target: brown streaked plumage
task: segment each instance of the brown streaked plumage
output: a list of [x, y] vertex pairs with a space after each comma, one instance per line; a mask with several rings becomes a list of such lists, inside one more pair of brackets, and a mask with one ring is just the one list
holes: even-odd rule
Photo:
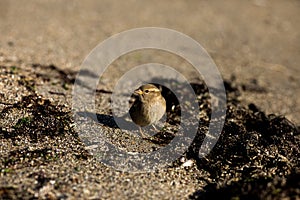
[[147, 85], [143, 85], [136, 90], [135, 89], [134, 94], [138, 96], [138, 97], [131, 107], [129, 111], [131, 117], [133, 121], [133, 122], [142, 127], [145, 126], [153, 124], [158, 121], [162, 118], [166, 111], [166, 102], [164, 98], [161, 94], [161, 92], [157, 87], [152, 84], [145, 84]]

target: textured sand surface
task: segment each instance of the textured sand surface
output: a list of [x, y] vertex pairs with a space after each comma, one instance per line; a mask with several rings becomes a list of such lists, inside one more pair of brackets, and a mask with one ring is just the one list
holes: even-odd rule
[[[0, 129], [1, 152], [0, 177], [0, 198], [80, 199], [176, 199], [224, 197], [228, 199], [239, 196], [244, 197], [279, 199], [299, 196], [299, 135], [300, 113], [300, 67], [300, 20], [299, 16], [300, 2], [296, 0], [280, 1], [256, 0], [240, 1], [236, 0], [220, 1], [112, 1], [73, 0], [66, 2], [54, 0], [41, 1], [35, 0], [24, 1], [2, 0], [0, 4]], [[227, 84], [228, 100], [228, 117], [220, 143], [206, 159], [198, 160], [195, 155], [198, 147], [195, 143], [181, 160], [155, 172], [138, 174], [119, 172], [100, 163], [86, 150], [84, 145], [74, 130], [71, 114], [72, 85], [81, 64], [92, 49], [102, 41], [115, 34], [129, 29], [148, 26], [174, 29], [190, 36], [200, 43], [208, 52], [214, 60]], [[196, 78], [188, 63], [181, 58], [164, 52], [145, 50], [124, 56], [114, 62], [104, 76], [99, 88], [97, 110], [101, 117], [109, 113], [109, 97], [115, 83], [130, 67], [149, 62], [160, 62], [174, 67], [188, 77], [192, 79]], [[163, 143], [143, 140], [124, 134], [110, 126], [102, 124], [108, 135], [121, 147], [128, 145], [137, 151], [159, 148]], [[209, 112], [205, 87], [201, 81], [194, 85], [203, 109], [203, 126], [199, 129], [197, 142], [204, 138], [202, 134], [207, 128], [206, 119]], [[184, 168], [183, 163], [190, 158], [192, 165]], [[157, 140], [167, 140], [171, 138], [167, 135]]]

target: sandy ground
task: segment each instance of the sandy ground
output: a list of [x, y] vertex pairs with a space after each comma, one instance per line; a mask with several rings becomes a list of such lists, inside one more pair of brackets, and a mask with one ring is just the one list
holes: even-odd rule
[[293, 0], [284, 2], [280, 1], [255, 0], [247, 1], [228, 1], [224, 2], [218, 1], [192, 1], [185, 3], [180, 1], [172, 2], [167, 1], [161, 2], [123, 1], [103, 1], [99, 2], [91, 1], [71, 1], [66, 4], [56, 1], [41, 2], [37, 1], [29, 1], [20, 7], [18, 1], [10, 1], [4, 0], [0, 2], [1, 12], [0, 24], [1, 32], [1, 51], [12, 59], [17, 59], [27, 63], [54, 64], [60, 68], [78, 70], [84, 59], [95, 46], [112, 35], [133, 28], [150, 26], [171, 28], [184, 33], [195, 39], [208, 51], [215, 61], [225, 79], [235, 75], [238, 81], [247, 84], [257, 78], [257, 83], [268, 90], [268, 96], [255, 94], [251, 97], [247, 94], [244, 98], [247, 104], [249, 99], [255, 100], [258, 106], [269, 113], [274, 113], [286, 116], [292, 121], [298, 123], [300, 118], [299, 97], [300, 93], [298, 76], [300, 72], [298, 66], [300, 61], [299, 54], [300, 49], [299, 34], [299, 1]]
[[[300, 48], [300, 2], [296, 0], [282, 1], [255, 0], [243, 1], [234, 0], [224, 1], [146, 1], [77, 1], [73, 0], [66, 3], [54, 0], [43, 1], [31, 0], [25, 2], [2, 0], [0, 4], [0, 64], [3, 68], [0, 84], [0, 96], [7, 104], [0, 105], [1, 110], [25, 97], [35, 93], [31, 87], [32, 79], [37, 81], [34, 90], [44, 98], [49, 99], [56, 105], [64, 105], [70, 110], [72, 81], [68, 79], [74, 78], [84, 59], [94, 47], [107, 38], [122, 31], [140, 27], [163, 27], [177, 30], [194, 38], [207, 50], [217, 65], [224, 80], [231, 80], [242, 94], [237, 97], [239, 105], [247, 107], [251, 103], [256, 105], [258, 109], [266, 113], [285, 117], [299, 126], [300, 122], [300, 82], [299, 78]], [[206, 183], [198, 177], [205, 176], [206, 172], [195, 166], [187, 170], [180, 168], [167, 168], [157, 173], [134, 175], [121, 173], [105, 167], [92, 159], [79, 159], [75, 167], [70, 169], [66, 161], [83, 152], [77, 149], [72, 152], [78, 141], [76, 140], [64, 150], [66, 155], [61, 162], [56, 160], [52, 168], [28, 163], [27, 168], [21, 163], [19, 167], [24, 170], [17, 173], [2, 172], [1, 177], [5, 177], [1, 183], [0, 195], [9, 192], [11, 199], [17, 192], [25, 191], [26, 197], [53, 198], [75, 198], [79, 196], [92, 199], [116, 197], [141, 198], [147, 199], [160, 197], [166, 199], [192, 198], [196, 191], [202, 190]], [[185, 62], [173, 55], [168, 55], [150, 51], [134, 54], [121, 58], [112, 64], [111, 73], [105, 74], [105, 80], [100, 89], [111, 91], [115, 83], [128, 67], [147, 62], [161, 62], [177, 68], [191, 78], [195, 78], [186, 68]], [[1, 121], [0, 126], [7, 131], [18, 122], [19, 116], [32, 117], [21, 105], [11, 118]], [[12, 148], [10, 152], [19, 148], [9, 146], [9, 142], [4, 141], [1, 151], [7, 158], [7, 149]], [[30, 184], [35, 184], [35, 180], [42, 179], [46, 177], [46, 184], [30, 189]], [[62, 137], [58, 145], [64, 145]], [[40, 169], [35, 173], [29, 172], [36, 169]], [[107, 112], [104, 108], [100, 108], [103, 112]], [[57, 187], [61, 182], [63, 187]], [[72, 137], [72, 133], [65, 138]], [[83, 175], [87, 169], [87, 176]], [[60, 84], [65, 80], [65, 85]], [[76, 188], [76, 180], [79, 184]], [[21, 144], [26, 146], [26, 142]]]

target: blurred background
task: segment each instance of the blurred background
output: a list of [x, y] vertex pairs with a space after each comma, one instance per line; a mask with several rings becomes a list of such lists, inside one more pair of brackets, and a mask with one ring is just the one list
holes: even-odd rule
[[99, 1], [93, 0], [82, 1], [78, 0], [63, 1], [55, 0], [30, 0], [26, 1], [8, 0], [0, 0], [0, 62], [7, 64], [18, 61], [29, 64], [36, 63], [49, 65], [53, 64], [61, 69], [77, 71], [85, 58], [93, 48], [101, 42], [114, 34], [133, 28], [153, 26], [174, 29], [190, 36], [199, 42], [208, 52], [216, 63], [225, 80], [235, 79], [236, 83], [245, 87], [240, 99], [246, 107], [250, 102], [269, 114], [273, 113], [286, 116], [290, 121], [300, 124], [300, 82], [299, 78], [300, 72], [299, 64], [300, 60], [300, 0], [247, 0], [207, 1], [203, 0], [175, 1], [144, 1], [130, 0], [126, 1], [106, 0]]

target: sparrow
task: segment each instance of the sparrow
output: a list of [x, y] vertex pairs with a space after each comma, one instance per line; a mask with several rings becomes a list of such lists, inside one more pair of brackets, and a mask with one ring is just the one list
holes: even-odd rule
[[130, 108], [129, 113], [133, 122], [139, 126], [142, 127], [146, 126], [151, 125], [158, 121], [162, 118], [166, 111], [166, 102], [164, 98], [161, 93], [160, 89], [155, 86], [156, 85], [150, 84], [145, 84], [135, 90], [133, 94], [138, 97], [136, 99]]

